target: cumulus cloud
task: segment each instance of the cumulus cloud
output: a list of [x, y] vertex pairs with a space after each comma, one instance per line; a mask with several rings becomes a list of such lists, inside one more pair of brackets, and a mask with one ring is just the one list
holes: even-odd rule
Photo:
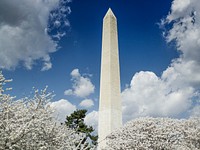
[[97, 131], [98, 127], [98, 111], [93, 111], [89, 113], [88, 113], [85, 118], [85, 120], [84, 120], [87, 125], [91, 126], [96, 130], [94, 131], [99, 132]]
[[[66, 116], [70, 115], [72, 113], [77, 110], [77, 109], [76, 105], [74, 105], [67, 100], [65, 99], [60, 99], [60, 100], [53, 102], [49, 103], [50, 107], [55, 111], [54, 114], [54, 116], [59, 120], [57, 121], [64, 122], [66, 120]], [[98, 113], [97, 111], [93, 111], [86, 114], [86, 116], [84, 120], [87, 125], [92, 126], [95, 130], [97, 133], [98, 125]], [[87, 105], [87, 101], [86, 99], [86, 104], [82, 104], [87, 106], [93, 104], [93, 101], [89, 99], [88, 98], [88, 103]]]
[[64, 91], [64, 95], [73, 95], [73, 90], [71, 89], [66, 90]]
[[63, 99], [50, 103], [50, 107], [54, 109], [55, 110], [54, 114], [56, 118], [57, 117], [59, 121], [64, 122], [66, 118], [66, 116], [71, 114], [72, 113], [76, 110], [76, 106], [72, 104], [67, 100], [66, 99]]
[[[64, 122], [66, 120], [66, 116], [71, 114], [72, 113], [77, 110], [77, 109], [76, 105], [74, 105], [67, 100], [65, 99], [60, 99], [60, 100], [53, 102], [52, 102], [49, 104], [51, 108], [55, 111], [54, 114], [54, 116], [59, 120], [57, 121]], [[98, 126], [98, 113], [97, 111], [93, 111], [86, 114], [86, 116], [84, 120], [87, 125], [92, 126], [95, 130], [95, 132], [97, 132]], [[93, 101], [89, 99], [88, 100], [88, 105], [86, 101], [86, 104], [82, 104], [87, 106], [93, 104]]]
[[93, 93], [94, 93], [95, 86], [92, 83], [89, 77], [85, 76], [83, 76], [80, 74], [78, 69], [74, 69], [71, 73], [73, 85], [72, 83], [72, 89], [69, 89], [64, 92], [65, 95], [75, 95], [75, 96], [84, 98], [88, 96]]
[[165, 37], [167, 42], [175, 42], [177, 49], [180, 53], [179, 58], [174, 59], [166, 70], [165, 69], [160, 77], [156, 76], [154, 72], [140, 72], [135, 74], [132, 79], [129, 87], [122, 92], [123, 108], [124, 121], [130, 120], [139, 116], [168, 116], [173, 117], [190, 116], [194, 114], [197, 116], [199, 112], [200, 105], [199, 101], [200, 97], [199, 95], [200, 83], [200, 17], [200, 4], [198, 0], [174, 0], [172, 3], [171, 10], [166, 18], [161, 21], [161, 26], [164, 27], [168, 26], [169, 30], [165, 30], [163, 34]]
[[[64, 35], [60, 30], [60, 29], [69, 25], [67, 18], [67, 16], [70, 12], [70, 8], [65, 5], [70, 1], [59, 0], [50, 0], [46, 1], [38, 0], [17, 0], [13, 1], [5, 0], [1, 0], [0, 3], [0, 68], [5, 69], [14, 69], [20, 65], [24, 66], [28, 69], [32, 69], [32, 67], [36, 62], [38, 60], [43, 62], [42, 71], [49, 70], [52, 66], [50, 58], [50, 54], [58, 50], [58, 41], [60, 37]], [[55, 33], [54, 36], [50, 36], [51, 33]], [[55, 35], [57, 35], [58, 39], [54, 38]]]
[[198, 105], [194, 107], [191, 111], [191, 116], [194, 117], [200, 117], [200, 105]]
[[86, 99], [82, 101], [80, 101], [82, 102], [78, 105], [84, 108], [89, 108], [95, 105], [94, 104], [94, 103], [92, 99]]
[[131, 82], [130, 87], [126, 89], [122, 92], [123, 106], [123, 119], [126, 121], [137, 117], [144, 116], [152, 116], [156, 117], [161, 116], [165, 116], [172, 117], [177, 116], [182, 113], [187, 111], [192, 105], [192, 98], [194, 93], [194, 89], [191, 87], [185, 87], [174, 89], [174, 90], [164, 80], [158, 77], [152, 72], [145, 72], [141, 71], [141, 72], [135, 74]]

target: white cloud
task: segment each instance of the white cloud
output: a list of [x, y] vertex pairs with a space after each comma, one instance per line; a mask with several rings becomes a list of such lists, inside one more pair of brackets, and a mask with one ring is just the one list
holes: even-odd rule
[[153, 72], [142, 72], [136, 73], [133, 77], [129, 87], [125, 89], [122, 93], [123, 107], [123, 113], [125, 121], [132, 119], [139, 116], [162, 116], [179, 117], [187, 115], [191, 115], [198, 111], [200, 107], [199, 99], [200, 99], [199, 93], [200, 85], [200, 40], [200, 4], [198, 0], [174, 0], [172, 4], [171, 11], [166, 18], [167, 19], [162, 20], [162, 25], [166, 27], [169, 23], [172, 28], [164, 33], [167, 42], [175, 41], [177, 48], [181, 53], [179, 58], [172, 60], [172, 62], [169, 66], [163, 73], [160, 77], [156, 76]]
[[52, 67], [52, 63], [50, 62], [50, 58], [51, 57], [48, 56], [44, 57], [44, 63], [42, 68], [41, 71], [45, 71], [51, 69]]
[[99, 132], [97, 131], [98, 127], [98, 111], [93, 111], [89, 113], [88, 113], [85, 118], [85, 120], [84, 120], [87, 125], [91, 126], [96, 130], [94, 131]]
[[71, 89], [66, 90], [64, 91], [64, 95], [73, 95], [73, 90]]
[[76, 110], [76, 106], [72, 104], [67, 100], [65, 99], [63, 99], [50, 103], [50, 106], [55, 110], [54, 115], [59, 118], [57, 119], [62, 122], [64, 122], [66, 120], [66, 116], [71, 114], [72, 113]]
[[[66, 116], [71, 114], [72, 113], [77, 110], [77, 109], [76, 105], [74, 105], [67, 100], [65, 99], [60, 99], [60, 100], [53, 102], [50, 103], [50, 107], [55, 111], [54, 114], [54, 116], [59, 120], [57, 121], [64, 122], [66, 120]], [[93, 111], [89, 113], [88, 113], [85, 118], [84, 120], [87, 125], [92, 126], [95, 130], [97, 133], [98, 125], [98, 113], [97, 111]], [[89, 101], [91, 101], [90, 99]]]
[[41, 71], [45, 71], [51, 69], [52, 67], [52, 63], [50, 62], [44, 62], [43, 66], [41, 70]]
[[84, 99], [86, 100], [80, 101], [82, 102], [78, 105], [85, 108], [89, 108], [93, 106], [94, 106], [94, 104], [93, 100], [89, 99]]
[[167, 19], [172, 20], [172, 19], [176, 19], [176, 18], [180, 17], [180, 13], [182, 17], [183, 15], [184, 17], [185, 13], [189, 13], [187, 11], [189, 3], [190, 5], [190, 0], [175, 0], [172, 2], [171, 11], [174, 13], [170, 13], [172, 14], [168, 16]]
[[123, 116], [124, 121], [130, 120], [137, 117], [142, 116], [155, 116], [153, 117], [162, 116], [167, 116], [172, 117], [177, 116], [182, 113], [186, 111], [191, 107], [192, 99], [191, 99], [194, 93], [194, 89], [191, 87], [186, 87], [174, 90], [172, 90], [171, 86], [168, 85], [168, 83], [158, 77], [152, 72], [145, 72], [141, 71], [141, 72], [135, 74], [133, 77], [129, 88], [126, 89], [122, 92]]
[[71, 75], [73, 78], [77, 78], [81, 76], [79, 72], [79, 69], [74, 69], [73, 71], [72, 69]]
[[194, 107], [191, 112], [191, 117], [200, 117], [200, 105], [198, 105]]
[[74, 69], [71, 73], [73, 83], [72, 88], [73, 89], [69, 89], [64, 92], [65, 95], [74, 95], [78, 97], [83, 97], [83, 98], [88, 96], [93, 93], [94, 93], [95, 86], [92, 84], [91, 80], [87, 76], [85, 77], [80, 74], [78, 69]]
[[43, 66], [41, 70], [44, 71], [50, 69], [52, 66], [49, 54], [55, 52], [58, 48], [57, 44], [57, 40], [53, 39], [49, 34], [53, 29], [54, 32], [59, 31], [60, 28], [57, 23], [56, 26], [50, 25], [56, 22], [59, 22], [64, 25], [67, 21], [66, 16], [70, 13], [70, 9], [65, 5], [63, 0], [50, 0], [46, 1], [38, 0], [17, 0], [13, 1], [5, 0], [1, 0], [0, 3], [0, 68], [7, 69], [14, 69], [20, 65], [24, 66], [28, 69], [32, 69], [32, 67], [36, 62], [37, 59], [43, 62]]

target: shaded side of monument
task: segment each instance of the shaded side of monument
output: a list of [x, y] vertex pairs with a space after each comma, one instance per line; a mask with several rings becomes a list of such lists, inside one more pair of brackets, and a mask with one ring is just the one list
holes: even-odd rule
[[122, 126], [122, 112], [121, 101], [120, 90], [121, 92], [120, 85], [120, 73], [119, 60], [118, 39], [117, 24], [117, 20], [111, 9], [109, 8], [103, 20], [102, 46], [101, 63], [101, 67], [100, 88], [99, 113], [99, 120], [98, 133], [99, 137], [98, 142], [98, 149], [100, 150], [106, 146], [106, 136], [108, 135], [114, 130]]

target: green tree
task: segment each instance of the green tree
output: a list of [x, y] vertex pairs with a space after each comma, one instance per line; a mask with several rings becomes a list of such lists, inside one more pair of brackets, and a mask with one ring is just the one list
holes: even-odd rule
[[77, 131], [78, 132], [86, 134], [86, 136], [85, 140], [90, 139], [93, 145], [97, 145], [97, 142], [98, 136], [93, 134], [94, 128], [91, 126], [86, 125], [84, 121], [87, 111], [88, 110], [83, 109], [82, 110], [78, 110], [74, 111], [71, 115], [67, 116], [66, 119], [65, 123], [68, 127], [73, 129]]

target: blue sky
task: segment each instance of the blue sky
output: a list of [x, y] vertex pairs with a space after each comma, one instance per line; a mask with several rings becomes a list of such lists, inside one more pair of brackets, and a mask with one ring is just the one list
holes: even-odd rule
[[68, 18], [71, 25], [67, 30], [67, 35], [58, 43], [61, 47], [57, 52], [51, 54], [52, 64], [53, 64], [52, 69], [45, 72], [40, 71], [41, 67], [38, 61], [32, 70], [26, 70], [22, 65], [13, 71], [4, 71], [5, 76], [13, 79], [13, 84], [12, 86], [17, 95], [21, 96], [24, 93], [29, 93], [33, 86], [38, 88], [42, 88], [48, 85], [50, 90], [54, 90], [58, 98], [64, 98], [63, 94], [65, 89], [70, 88], [71, 84], [70, 79], [70, 72], [77, 67], [83, 73], [88, 73], [93, 74], [92, 81], [96, 86], [95, 92], [98, 97], [99, 92], [101, 45], [102, 23], [102, 19], [110, 6], [117, 17], [118, 23], [120, 57], [121, 75], [122, 89], [129, 83], [132, 77], [137, 71], [146, 70], [150, 70], [156, 72], [159, 76], [163, 70], [168, 66], [172, 58], [176, 57], [176, 52], [171, 45], [171, 47], [166, 44], [158, 25], [157, 25], [162, 17], [166, 16], [170, 7], [171, 1], [162, 2], [162, 1], [149, 2], [141, 1], [130, 2], [124, 1], [93, 1], [91, 0], [83, 2], [79, 0], [76, 0], [69, 4], [72, 11]]
[[[192, 52], [199, 54], [199, 45], [194, 46], [189, 40], [182, 38], [192, 32], [194, 27], [200, 33], [199, 21], [195, 21], [193, 29], [190, 25], [191, 21], [185, 22], [182, 20], [188, 28], [187, 32], [182, 30], [182, 26], [178, 26], [174, 31], [176, 22], [181, 22], [181, 18], [198, 17], [199, 13], [199, 5], [195, 5], [198, 1], [178, 0], [150, 0], [152, 1], [140, 0], [129, 1], [123, 0], [102, 0], [98, 1], [90, 0], [83, 1], [79, 0], [75, 0], [65, 3], [54, 2], [50, 0], [46, 2], [41, 1], [37, 4], [33, 1], [23, 3], [19, 2], [14, 6], [10, 2], [2, 1], [0, 7], [4, 6], [11, 10], [11, 13], [7, 14], [5, 9], [0, 11], [0, 44], [4, 45], [0, 47], [0, 65], [6, 78], [12, 78], [13, 82], [9, 85], [13, 87], [12, 94], [20, 98], [29, 95], [33, 87], [43, 89], [47, 84], [50, 91], [54, 91], [55, 95], [54, 102], [64, 98], [77, 107], [83, 108], [77, 105], [84, 99], [89, 99], [94, 102], [94, 106], [88, 108], [90, 112], [98, 109], [100, 70], [102, 25], [103, 17], [110, 6], [118, 20], [119, 47], [120, 57], [121, 85], [125, 121], [140, 116], [169, 116], [173, 117], [188, 116], [194, 111], [199, 110], [199, 79], [197, 75], [193, 78], [190, 73], [186, 73], [178, 68], [191, 69], [192, 75], [198, 74], [199, 58], [194, 58]], [[64, 90], [73, 89], [73, 84], [79, 82], [80, 78], [76, 79], [69, 74], [75, 69], [78, 69], [78, 76], [82, 77], [93, 85], [95, 89], [82, 97], [75, 94], [71, 94], [64, 95]], [[166, 104], [156, 99], [174, 99], [174, 101]], [[167, 106], [156, 112], [152, 110], [158, 107], [163, 103]], [[192, 6], [195, 6], [196, 16], [191, 16]], [[183, 108], [175, 112], [171, 111], [179, 105]], [[32, 11], [28, 11], [24, 9], [23, 5], [29, 7]], [[159, 28], [163, 18], [163, 29]], [[10, 18], [19, 18], [15, 21], [10, 21]], [[192, 62], [197, 63], [192, 66], [187, 66]], [[42, 34], [47, 28], [48, 34]], [[145, 100], [152, 96], [152, 100], [147, 101]], [[155, 105], [150, 108], [150, 105], [155, 101]], [[132, 108], [127, 108], [130, 102]], [[21, 32], [14, 30], [18, 27]], [[56, 33], [60, 37], [55, 39]], [[189, 68], [182, 68], [183, 64]], [[3, 31], [8, 31], [6, 36]], [[158, 93], [155, 97], [151, 94]], [[182, 97], [188, 98], [181, 101]], [[195, 40], [199, 40], [198, 34]], [[179, 82], [179, 76], [183, 77]], [[168, 95], [168, 97], [162, 97], [162, 95]], [[54, 16], [49, 17], [50, 14], [54, 14]], [[163, 38], [163, 33], [167, 34]], [[54, 41], [58, 41], [57, 46]], [[181, 42], [187, 43], [190, 43], [185, 45]], [[184, 81], [188, 78], [188, 83]], [[187, 95], [185, 91], [190, 91]], [[131, 111], [134, 107], [136, 111]], [[41, 71], [42, 68], [47, 71]], [[186, 50], [190, 49], [191, 53]], [[46, 67], [44, 68], [46, 62]]]

